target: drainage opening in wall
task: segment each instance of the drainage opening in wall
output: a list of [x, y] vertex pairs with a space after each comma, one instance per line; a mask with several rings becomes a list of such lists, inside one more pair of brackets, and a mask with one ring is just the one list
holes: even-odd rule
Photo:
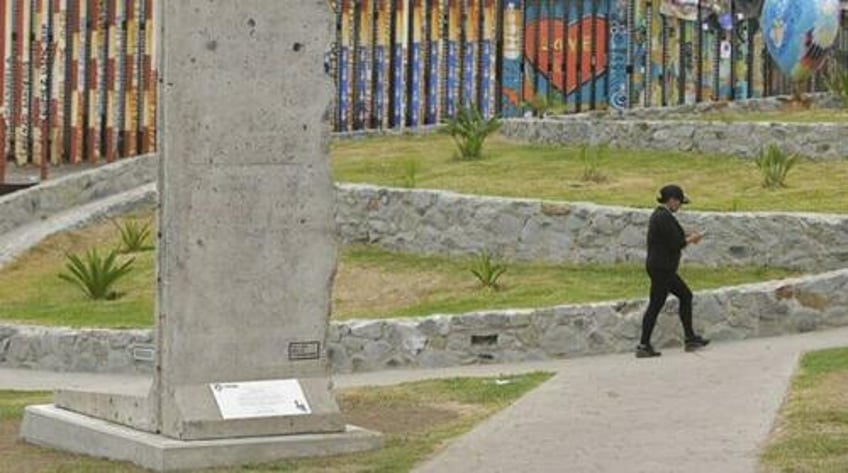
[[471, 340], [470, 342], [472, 346], [492, 346], [497, 345], [498, 341], [498, 334], [490, 334], [488, 335], [471, 335]]

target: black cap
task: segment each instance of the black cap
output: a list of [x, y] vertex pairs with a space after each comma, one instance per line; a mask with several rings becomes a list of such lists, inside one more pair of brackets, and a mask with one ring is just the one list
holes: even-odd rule
[[660, 195], [657, 199], [658, 203], [663, 203], [667, 202], [671, 198], [675, 198], [679, 200], [682, 204], [686, 204], [690, 203], [689, 199], [685, 196], [682, 188], [676, 185], [668, 185], [659, 190]]

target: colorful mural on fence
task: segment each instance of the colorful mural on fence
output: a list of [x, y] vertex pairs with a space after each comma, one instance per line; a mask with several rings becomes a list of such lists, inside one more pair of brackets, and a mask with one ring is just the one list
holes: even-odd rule
[[[109, 160], [153, 151], [155, 146], [155, 64], [152, 60], [156, 36], [152, 24], [155, 0], [0, 0], [0, 49], [3, 55], [0, 83], [0, 148], [3, 156], [19, 164], [36, 163], [42, 166], [42, 177], [46, 176], [48, 162], [52, 163]], [[0, 165], [0, 181], [4, 170]]]
[[337, 14], [338, 38], [334, 71], [338, 93], [335, 129], [342, 131], [370, 128], [418, 126], [441, 122], [468, 106], [478, 107], [485, 116], [521, 116], [540, 101], [555, 111], [573, 112], [590, 109], [672, 105], [707, 100], [730, 100], [762, 95], [768, 62], [763, 59], [764, 39], [757, 22], [762, 0], [563, 0], [340, 0], [331, 3]]
[[[336, 82], [336, 131], [428, 125], [441, 122], [468, 105], [478, 106], [485, 116], [518, 116], [527, 112], [527, 102], [542, 96], [557, 112], [609, 107], [620, 108], [734, 99], [788, 91], [787, 82], [762, 51], [776, 50], [776, 62], [793, 78], [805, 77], [818, 67], [839, 26], [837, 0], [814, 0], [819, 9], [801, 9], [802, 0], [768, 0], [768, 6], [784, 5], [780, 13], [763, 13], [765, 34], [758, 28], [761, 0], [653, 0], [351, 0], [328, 1], [336, 16], [337, 38], [325, 66]], [[4, 56], [0, 66], [0, 144], [3, 155], [19, 164], [108, 160], [155, 151], [157, 86], [154, 55], [156, 49], [155, 0], [0, 0], [0, 47]], [[848, 58], [848, 42], [842, 42], [837, 58]]]
[[766, 45], [770, 54], [782, 71], [794, 81], [801, 81], [806, 79], [822, 65], [828, 51], [835, 42], [839, 28], [840, 11], [839, 0], [765, 0], [761, 21], [765, 33]]
[[629, 9], [629, 2], [625, 0], [614, 0], [608, 16], [609, 39], [610, 43], [608, 79], [608, 102], [611, 107], [618, 110], [629, 108], [628, 77], [628, 46], [629, 36], [627, 22], [627, 13]]
[[759, 96], [762, 92], [763, 80], [761, 37], [756, 30], [757, 21], [751, 16], [758, 13], [756, 0], [737, 2], [740, 10], [731, 15], [730, 3], [725, 1], [701, 2], [703, 8], [698, 12], [697, 2], [666, 0], [657, 5], [651, 4], [653, 10], [649, 11], [640, 3], [634, 8], [631, 49], [633, 56], [634, 71], [630, 86], [630, 99], [636, 105], [660, 106], [695, 102], [699, 100], [729, 100]]
[[427, 71], [426, 115], [425, 119], [426, 123], [436, 123], [440, 115], [441, 105], [439, 100], [441, 85], [442, 49], [442, 20], [443, 10], [440, 2], [436, 1], [431, 1], [429, 5], [427, 21], [429, 47], [427, 56], [429, 67]]
[[605, 75], [607, 67], [607, 2], [600, 0], [583, 0], [569, 1], [562, 0], [551, 2], [526, 2], [524, 16], [524, 100], [528, 101], [539, 95], [547, 97], [548, 101], [573, 104], [572, 108], [595, 108], [606, 103]]
[[502, 58], [500, 107], [504, 116], [516, 116], [521, 114], [523, 97], [522, 90], [522, 69], [523, 63], [522, 56], [523, 30], [522, 21], [523, 15], [522, 2], [518, 0], [508, 0], [503, 3], [503, 23], [501, 29], [503, 36], [503, 47]]

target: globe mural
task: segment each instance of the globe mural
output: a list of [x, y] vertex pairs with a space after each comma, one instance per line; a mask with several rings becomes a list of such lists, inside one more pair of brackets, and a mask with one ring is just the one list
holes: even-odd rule
[[822, 64], [830, 47], [834, 44], [839, 28], [839, 0], [765, 0], [761, 18], [761, 24], [767, 48], [770, 54], [784, 74], [794, 81], [801, 81], [811, 76]]

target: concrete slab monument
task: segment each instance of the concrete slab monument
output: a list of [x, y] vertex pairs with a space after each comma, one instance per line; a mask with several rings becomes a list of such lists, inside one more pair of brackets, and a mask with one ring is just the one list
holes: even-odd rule
[[331, 13], [326, 1], [232, 0], [182, 0], [159, 2], [158, 25], [161, 31], [160, 138], [161, 159], [155, 373], [148, 392], [57, 391], [54, 405], [27, 408], [21, 436], [32, 443], [133, 462], [159, 470], [253, 463], [295, 456], [333, 454], [378, 447], [380, 435], [345, 425], [332, 394], [325, 346], [336, 257], [333, 190], [328, 155], [328, 109], [333, 88], [323, 70], [323, 54], [331, 43]]

